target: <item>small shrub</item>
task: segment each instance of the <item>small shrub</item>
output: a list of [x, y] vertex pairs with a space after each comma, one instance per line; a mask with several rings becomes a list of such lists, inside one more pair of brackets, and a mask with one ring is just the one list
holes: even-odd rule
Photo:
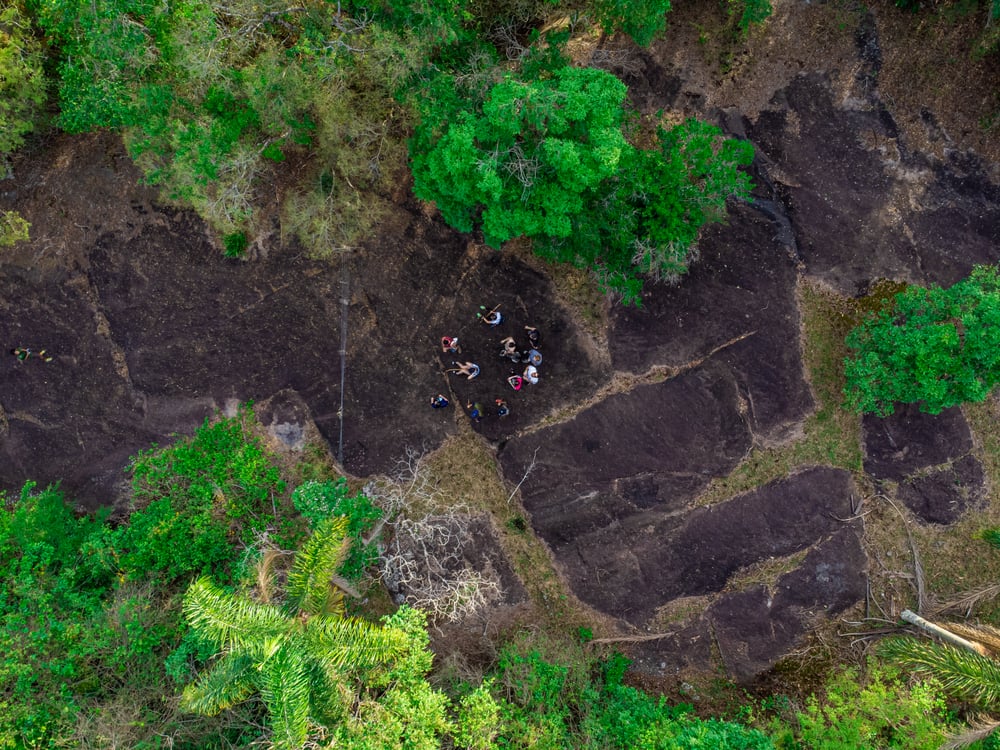
[[0, 214], [0, 247], [10, 247], [21, 241], [27, 241], [29, 238], [30, 223], [25, 220], [21, 215], [14, 211], [7, 211]]
[[855, 670], [848, 669], [833, 676], [828, 683], [823, 699], [813, 696], [807, 703], [804, 711], [797, 715], [799, 725], [798, 738], [802, 745], [813, 750], [936, 750], [944, 739], [947, 717], [947, 711], [939, 686], [932, 681], [908, 684], [898, 672], [886, 667], [874, 666], [863, 684]]
[[846, 344], [855, 351], [845, 362], [845, 396], [849, 406], [859, 412], [886, 416], [892, 414], [896, 403], [919, 403], [921, 410], [934, 414], [961, 403], [983, 401], [1000, 379], [1000, 274], [994, 266], [976, 267], [968, 278], [947, 289], [912, 287], [896, 295], [893, 306], [870, 317], [847, 335]]
[[224, 256], [231, 258], [239, 258], [244, 256], [248, 246], [248, 238], [244, 232], [236, 232], [224, 236]]
[[192, 438], [179, 440], [171, 446], [140, 451], [132, 460], [134, 510], [127, 524], [115, 531], [113, 543], [122, 570], [141, 581], [148, 575], [166, 582], [200, 573], [222, 574], [236, 559], [235, 545], [253, 546], [264, 532], [275, 535], [277, 543], [292, 546], [301, 536], [288, 517], [278, 518], [278, 502], [284, 500], [285, 484], [260, 443], [249, 431], [252, 412], [243, 406], [237, 416], [202, 425]]

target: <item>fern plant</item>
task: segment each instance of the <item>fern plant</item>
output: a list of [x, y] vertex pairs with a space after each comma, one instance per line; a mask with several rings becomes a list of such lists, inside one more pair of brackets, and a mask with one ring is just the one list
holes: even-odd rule
[[258, 693], [269, 714], [273, 747], [290, 750], [304, 746], [312, 723], [331, 723], [343, 714], [340, 698], [342, 684], [353, 673], [388, 662], [406, 646], [406, 634], [397, 628], [379, 626], [364, 620], [344, 617], [343, 593], [333, 583], [349, 549], [346, 518], [336, 517], [322, 521], [300, 549], [287, 576], [283, 601], [273, 602], [269, 585], [260, 586], [261, 598], [225, 591], [205, 576], [193, 583], [184, 600], [184, 617], [197, 635], [216, 646], [220, 655], [212, 668], [184, 690], [181, 706], [196, 713], [215, 715]]

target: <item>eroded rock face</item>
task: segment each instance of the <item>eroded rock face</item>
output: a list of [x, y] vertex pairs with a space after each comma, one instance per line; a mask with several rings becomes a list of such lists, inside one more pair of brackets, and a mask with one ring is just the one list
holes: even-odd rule
[[700, 259], [679, 285], [650, 284], [644, 294], [641, 308], [615, 308], [609, 345], [615, 367], [639, 373], [655, 365], [679, 367], [710, 357], [728, 366], [746, 403], [747, 420], [756, 438], [780, 441], [814, 406], [804, 379], [799, 342], [799, 316], [794, 295], [798, 270], [788, 247], [780, 241], [777, 223], [771, 216], [748, 205], [733, 206], [727, 226], [713, 226], [700, 243]]
[[844, 528], [834, 532], [816, 546], [796, 569], [780, 577], [773, 589], [763, 585], [721, 596], [709, 609], [708, 614], [722, 658], [728, 672], [740, 681], [749, 681], [767, 670], [784, 655], [792, 651], [809, 629], [821, 617], [835, 616], [864, 598], [866, 590], [866, 559], [860, 543], [858, 529]]
[[531, 513], [533, 526], [557, 552], [580, 543], [580, 539], [647, 510], [666, 512], [679, 510], [713, 477], [728, 472], [745, 454], [750, 445], [750, 433], [741, 414], [737, 384], [725, 368], [714, 362], [659, 384], [645, 385], [605, 399], [567, 422], [511, 440], [501, 455], [506, 476], [519, 479], [531, 466], [530, 481], [521, 486], [526, 509]]
[[965, 455], [946, 466], [907, 478], [898, 486], [897, 495], [917, 516], [930, 523], [947, 524], [955, 522], [967, 509], [979, 505], [985, 495], [984, 472], [979, 460], [970, 455]]
[[825, 74], [816, 72], [801, 75], [772, 99], [773, 108], [747, 127], [748, 137], [755, 143], [790, 219], [808, 272], [821, 278], [850, 296], [864, 290], [873, 278], [895, 278], [917, 283], [951, 284], [967, 275], [974, 265], [995, 262], [1000, 256], [1000, 202], [997, 185], [990, 181], [985, 166], [975, 155], [953, 153], [945, 165], [907, 149], [889, 113], [872, 89], [864, 97], [839, 106]]
[[920, 412], [917, 404], [897, 405], [895, 413], [884, 419], [867, 414], [862, 421], [865, 454], [864, 469], [875, 478], [898, 483], [898, 497], [918, 516], [928, 522], [945, 524], [953, 522], [968, 508], [982, 499], [984, 491], [984, 476], [981, 464], [971, 453], [973, 446], [972, 434], [960, 408], [954, 407], [935, 415]]

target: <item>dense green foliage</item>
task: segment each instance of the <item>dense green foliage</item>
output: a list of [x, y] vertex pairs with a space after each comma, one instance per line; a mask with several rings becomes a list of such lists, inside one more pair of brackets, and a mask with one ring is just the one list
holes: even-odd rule
[[773, 10], [770, 0], [727, 0], [730, 16], [744, 35], [748, 33], [751, 26], [755, 24], [761, 24], [772, 14]]
[[631, 37], [639, 46], [646, 47], [652, 42], [656, 35], [666, 27], [667, 15], [671, 8], [671, 0], [594, 0], [591, 4], [596, 18], [605, 33], [612, 33], [619, 30]]
[[[604, 657], [579, 642], [528, 633], [498, 647], [499, 656], [481, 678], [434, 676], [425, 615], [406, 606], [376, 622], [345, 616], [342, 575], [353, 560], [359, 578], [367, 569], [368, 556], [352, 557], [359, 541], [372, 534], [381, 512], [363, 495], [352, 495], [344, 482], [307, 482], [290, 493], [257, 437], [251, 411], [203, 425], [192, 438], [140, 453], [131, 463], [138, 506], [120, 526], [109, 525], [106, 515], [77, 517], [55, 488], [37, 493], [30, 484], [0, 511], [0, 749], [112, 745], [136, 748], [225, 748], [267, 741], [278, 747], [347, 747], [374, 750], [461, 748], [718, 749], [722, 750], [922, 748], [940, 734], [944, 716], [932, 683], [910, 685], [877, 670], [860, 688], [853, 673], [832, 680], [823, 699], [810, 701], [798, 716], [770, 727], [776, 740], [736, 722], [696, 717], [690, 706], [670, 704], [624, 683], [628, 661], [619, 655]], [[186, 683], [180, 708], [175, 694]]]
[[[210, 670], [184, 690], [182, 707], [213, 716], [258, 692], [268, 712], [272, 747], [289, 750], [302, 747], [307, 741], [311, 724], [337, 725], [350, 710], [343, 705], [344, 672], [367, 670], [385, 663], [404, 650], [406, 635], [393, 627], [379, 628], [363, 620], [343, 617], [343, 595], [330, 583], [348, 553], [347, 520], [341, 516], [322, 520], [297, 553], [286, 580], [284, 595], [278, 604], [270, 594], [261, 602], [245, 594], [225, 592], [205, 577], [192, 584], [185, 597], [184, 614], [195, 635], [212, 644], [221, 654]], [[269, 591], [269, 584], [257, 584], [261, 593]]]
[[220, 569], [233, 558], [233, 545], [252, 547], [267, 530], [279, 544], [295, 545], [304, 530], [292, 522], [284, 481], [250, 428], [252, 413], [244, 406], [236, 418], [205, 423], [190, 440], [182, 440], [165, 449], [153, 448], [140, 452], [132, 461], [134, 510], [127, 524], [113, 531], [111, 545], [117, 552], [119, 564], [126, 570], [140, 571], [143, 577], [155, 575], [158, 580], [168, 581], [203, 573], [229, 577], [230, 572]]
[[670, 706], [663, 698], [655, 698], [622, 682], [629, 661], [618, 654], [603, 662], [570, 649], [561, 661], [548, 660], [538, 649], [514, 642], [502, 649], [493, 683], [500, 719], [494, 748], [571, 748], [640, 750], [712, 748], [720, 750], [771, 750], [773, 744], [764, 734], [731, 722], [698, 719], [691, 712], [691, 705]]
[[847, 345], [856, 352], [845, 361], [846, 380], [845, 395], [849, 406], [857, 411], [884, 416], [893, 413], [895, 402], [919, 403], [921, 410], [935, 414], [946, 408], [968, 402], [982, 402], [1000, 379], [1000, 277], [995, 267], [977, 267], [968, 278], [946, 289], [911, 287], [897, 295], [889, 308], [871, 316], [847, 336]]
[[621, 296], [628, 303], [638, 303], [642, 276], [674, 279], [686, 271], [697, 234], [705, 223], [723, 219], [727, 196], [749, 196], [750, 179], [738, 169], [752, 160], [752, 147], [746, 142], [722, 139], [718, 128], [693, 120], [655, 132], [656, 147], [641, 150], [626, 139], [625, 85], [603, 70], [567, 67], [557, 58], [521, 78], [509, 74], [483, 94], [454, 76], [436, 77], [421, 104], [421, 120], [410, 146], [415, 194], [436, 204], [447, 222], [463, 232], [481, 226], [487, 244], [496, 247], [517, 236], [532, 237], [534, 250], [543, 257], [594, 269], [603, 288]]
[[[750, 160], [749, 146], [722, 141], [717, 130], [691, 122], [654, 134], [655, 145], [642, 151], [625, 140], [624, 84], [603, 71], [566, 67], [554, 44], [533, 35], [527, 48], [518, 41], [522, 29], [539, 28], [551, 14], [571, 13], [576, 23], [597, 25], [606, 33], [624, 32], [644, 46], [665, 27], [669, 0], [484, 0], [470, 4], [449, 0], [395, 0], [331, 3], [314, 0], [294, 7], [271, 0], [223, 2], [122, 0], [83, 4], [72, 0], [26, 0], [27, 17], [12, 9], [8, 26], [19, 33], [0, 37], [0, 80], [17, 90], [0, 119], [13, 149], [34, 120], [45, 93], [40, 54], [28, 17], [46, 39], [59, 107], [56, 123], [71, 133], [110, 127], [122, 131], [130, 154], [169, 200], [195, 208], [218, 234], [227, 256], [242, 257], [260, 230], [254, 208], [262, 202], [260, 187], [292, 156], [300, 179], [279, 188], [282, 236], [297, 236], [314, 255], [355, 244], [378, 219], [383, 202], [404, 165], [406, 137], [419, 109], [420, 129], [410, 144], [419, 195], [436, 201], [456, 227], [482, 222], [490, 244], [528, 235], [544, 257], [594, 268], [604, 286], [635, 302], [643, 275], [674, 277], [684, 271], [697, 229], [721, 216], [727, 194], [746, 194], [748, 183], [735, 169]], [[451, 186], [443, 170], [458, 168], [462, 183]], [[447, 91], [459, 79], [468, 84], [462, 92]]]
[[36, 128], [42, 116], [47, 84], [43, 67], [42, 46], [33, 38], [30, 20], [19, 3], [9, 2], [0, 7], [0, 180], [10, 175], [10, 168], [7, 157], [24, 143], [24, 136]]
[[42, 108], [46, 98], [46, 81], [44, 76], [42, 48], [33, 37], [30, 21], [18, 2], [6, 2], [0, 10], [0, 180], [8, 174], [7, 156], [23, 144], [24, 136], [35, 128], [42, 114]]
[[[146, 450], [132, 460], [133, 490], [137, 505], [124, 525], [111, 526], [104, 516], [77, 518], [56, 489], [35, 493], [29, 483], [18, 501], [8, 501], [0, 518], [2, 641], [5, 657], [0, 669], [0, 748], [64, 746], [93, 733], [110, 735], [130, 747], [153, 747], [156, 733], [171, 733], [177, 747], [209, 747], [260, 734], [244, 716], [212, 725], [218, 741], [204, 742], [205, 723], [177, 717], [162, 701], [164, 686], [172, 684], [168, 673], [186, 679], [189, 659], [207, 656], [203, 644], [186, 639], [177, 596], [195, 573], [209, 572], [227, 579], [240, 574], [246, 546], [266, 531], [277, 531], [276, 508], [291, 507], [281, 480], [259, 443], [249, 432], [250, 414], [244, 408], [236, 418], [203, 425], [193, 437], [166, 448]], [[287, 542], [295, 544], [304, 535], [305, 523], [285, 523]], [[202, 737], [189, 745], [191, 735]]]
[[100, 519], [76, 519], [58, 491], [51, 489], [36, 494], [28, 483], [17, 501], [7, 501], [0, 517], [0, 654], [0, 747], [47, 746], [48, 737], [74, 721], [80, 707], [79, 691], [98, 676], [86, 662], [111, 647], [115, 635], [102, 619], [102, 596], [108, 585], [108, 572], [82, 551], [101, 526]]
[[327, 519], [333, 517], [347, 518], [347, 537], [350, 542], [350, 548], [339, 572], [349, 581], [359, 582], [365, 573], [377, 560], [378, 550], [374, 544], [366, 543], [365, 536], [383, 516], [383, 511], [372, 504], [371, 500], [361, 492], [351, 496], [345, 479], [329, 482], [309, 481], [296, 488], [292, 495], [295, 508], [314, 528]]
[[861, 680], [856, 670], [849, 669], [832, 676], [827, 685], [822, 702], [815, 696], [809, 699], [803, 710], [797, 714], [798, 729], [795, 734], [799, 746], [813, 750], [936, 750], [942, 744], [949, 718], [939, 684], [933, 681], [909, 683], [898, 671], [873, 665], [865, 680]]

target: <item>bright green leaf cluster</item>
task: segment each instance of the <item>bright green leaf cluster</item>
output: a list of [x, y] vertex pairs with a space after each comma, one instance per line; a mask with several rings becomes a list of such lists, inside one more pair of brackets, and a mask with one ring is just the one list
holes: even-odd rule
[[912, 287], [897, 295], [891, 307], [869, 318], [848, 335], [846, 343], [854, 352], [845, 362], [846, 383], [845, 396], [849, 406], [859, 412], [886, 416], [893, 413], [896, 403], [919, 403], [922, 411], [936, 414], [947, 408], [964, 403], [983, 401], [1000, 379], [1000, 275], [994, 266], [976, 267], [968, 278], [946, 289]]
[[319, 523], [331, 517], [338, 516], [347, 519], [347, 535], [351, 542], [350, 550], [341, 568], [341, 574], [351, 582], [358, 583], [368, 568], [377, 561], [378, 553], [377, 547], [371, 543], [366, 544], [364, 537], [384, 514], [364, 493], [350, 494], [346, 480], [342, 478], [333, 482], [323, 482], [309, 481], [296, 488], [292, 495], [293, 504], [302, 516], [307, 519], [313, 528]]
[[[285, 491], [285, 485], [271, 459], [250, 429], [251, 411], [244, 406], [236, 417], [203, 424], [191, 439], [181, 439], [169, 447], [141, 451], [132, 460], [133, 496], [138, 508], [130, 515], [129, 524], [116, 530], [113, 545], [118, 551], [123, 569], [140, 571], [143, 577], [156, 574], [167, 581], [200, 573], [223, 572], [217, 568], [231, 560], [234, 542], [251, 547], [262, 532], [276, 528], [275, 510]], [[279, 541], [294, 541], [297, 532], [294, 528], [277, 528]]]
[[813, 695], [797, 715], [799, 727], [796, 733], [802, 746], [815, 750], [936, 750], [944, 740], [949, 717], [940, 685], [932, 680], [908, 680], [895, 669], [874, 666], [863, 682], [855, 669], [849, 669], [835, 674], [829, 681], [822, 701]]
[[693, 120], [658, 132], [658, 148], [642, 150], [629, 143], [624, 134], [626, 86], [602, 69], [562, 67], [524, 79], [509, 75], [492, 87], [481, 102], [452, 78], [441, 76], [432, 82], [422, 103], [421, 122], [410, 144], [415, 194], [435, 203], [449, 225], [466, 232], [481, 227], [486, 243], [495, 248], [520, 235], [532, 238], [535, 251], [543, 257], [593, 269], [604, 288], [620, 295], [627, 303], [638, 303], [642, 276], [673, 279], [685, 272], [694, 242], [703, 224], [723, 219], [728, 196], [748, 197], [750, 179], [738, 169], [752, 161], [753, 150], [748, 142], [722, 139], [718, 128]]
[[6, 211], [0, 214], [0, 247], [10, 247], [21, 241], [25, 241], [29, 239], [30, 223], [26, 220], [18, 213], [14, 211]]

